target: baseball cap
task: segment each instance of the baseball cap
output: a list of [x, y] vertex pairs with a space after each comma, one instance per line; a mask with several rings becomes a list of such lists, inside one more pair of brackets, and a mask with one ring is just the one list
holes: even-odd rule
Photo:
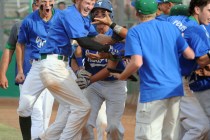
[[140, 13], [145, 15], [152, 14], [156, 12], [158, 7], [156, 0], [133, 0], [131, 3], [132, 6], [135, 7], [136, 10]]
[[186, 5], [180, 4], [173, 6], [170, 11], [170, 15], [180, 15], [189, 16], [188, 8], [190, 8]]
[[156, 0], [157, 4], [158, 3], [170, 2], [178, 4], [182, 4], [182, 0]]

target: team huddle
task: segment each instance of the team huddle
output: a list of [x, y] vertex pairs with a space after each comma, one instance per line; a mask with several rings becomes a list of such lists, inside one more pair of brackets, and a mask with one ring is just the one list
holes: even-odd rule
[[[191, 0], [188, 6], [182, 4], [182, 0], [134, 0], [130, 3], [135, 9], [139, 23], [128, 29], [113, 22], [114, 18], [113, 4], [108, 0], [72, 0], [72, 5], [62, 10], [54, 8], [55, 0], [34, 0], [32, 6], [34, 11], [12, 27], [1, 61], [0, 76], [0, 86], [5, 89], [9, 86], [6, 74], [7, 69], [15, 50], [17, 63], [15, 83], [20, 87], [19, 105], [17, 111], [23, 140], [104, 140], [123, 140], [125, 130], [121, 121], [127, 96], [127, 80], [133, 73], [138, 72], [140, 90], [136, 114], [135, 140], [210, 140], [210, 68], [210, 0]], [[48, 127], [54, 101], [55, 99], [59, 104], [56, 120]], [[123, 70], [119, 73], [109, 70]], [[94, 129], [96, 128], [97, 136], [95, 136]]]

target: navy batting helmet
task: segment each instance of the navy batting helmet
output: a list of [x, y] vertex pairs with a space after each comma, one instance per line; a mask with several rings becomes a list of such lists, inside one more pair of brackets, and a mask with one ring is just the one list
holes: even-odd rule
[[112, 5], [113, 4], [109, 1], [111, 0], [98, 0], [95, 4], [93, 9], [92, 9], [91, 13], [93, 13], [94, 10], [98, 8], [108, 10], [106, 11], [110, 12], [110, 18], [113, 19], [114, 17], [114, 13]]

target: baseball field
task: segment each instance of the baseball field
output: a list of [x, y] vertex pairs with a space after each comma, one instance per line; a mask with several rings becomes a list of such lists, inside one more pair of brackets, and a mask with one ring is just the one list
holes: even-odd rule
[[[0, 140], [21, 140], [21, 136], [19, 127], [18, 118], [16, 111], [18, 104], [18, 99], [16, 98], [0, 98]], [[135, 120], [135, 117], [136, 105], [130, 104], [127, 103], [125, 109], [122, 119], [122, 122], [125, 129], [125, 133], [124, 140], [130, 140], [134, 139]], [[55, 103], [53, 109], [51, 120], [51, 124], [53, 122], [55, 118], [58, 105], [59, 104]]]

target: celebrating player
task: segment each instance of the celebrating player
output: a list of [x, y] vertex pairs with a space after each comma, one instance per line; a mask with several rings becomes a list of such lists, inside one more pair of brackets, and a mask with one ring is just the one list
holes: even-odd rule
[[[195, 95], [195, 93], [190, 89], [189, 84], [190, 74], [197, 68], [196, 60], [187, 60], [180, 54], [180, 63], [181, 73], [183, 77], [184, 96], [181, 98], [180, 109], [180, 120], [181, 128], [180, 139], [186, 140], [191, 139], [205, 139], [208, 137], [209, 127], [209, 123], [208, 118]], [[192, 13], [190, 17], [186, 17], [189, 13], [188, 7], [181, 5], [175, 5], [170, 9], [170, 14], [178, 15], [180, 16], [171, 16], [163, 14], [157, 17], [157, 19], [166, 20], [175, 25], [180, 31], [183, 35], [190, 47], [194, 50], [194, 51], [198, 61], [199, 57], [206, 53], [204, 49], [208, 50], [208, 39], [205, 32], [200, 27], [197, 21], [200, 23], [202, 23], [206, 13], [201, 11], [198, 16], [196, 12], [190, 12]], [[175, 2], [180, 3], [182, 0], [169, 0], [166, 2], [159, 0], [159, 10], [163, 10], [167, 9], [167, 6], [171, 4], [168, 3]], [[197, 3], [193, 3], [196, 1], [192, 1], [191, 6], [200, 5]], [[208, 2], [205, 0], [207, 2], [201, 2], [203, 6]], [[164, 12], [165, 14], [169, 14], [169, 10], [165, 10], [168, 12]], [[185, 16], [179, 15], [181, 14], [185, 14]], [[196, 87], [198, 88], [201, 87], [197, 85]], [[201, 114], [198, 116], [195, 114]], [[193, 19], [196, 18], [196, 20]], [[204, 10], [207, 8], [203, 9]]]
[[[52, 8], [55, 1], [47, 0], [43, 0], [38, 3], [35, 3], [39, 6], [39, 10], [35, 11], [29, 15], [24, 19], [20, 28], [20, 31], [18, 35], [18, 41], [16, 47], [17, 57], [18, 73], [16, 79], [18, 83], [25, 81], [22, 87], [18, 110], [17, 111], [19, 115], [20, 127], [23, 135], [23, 139], [28, 140], [32, 138], [38, 138], [39, 135], [43, 133], [46, 128], [48, 127], [49, 119], [46, 127], [45, 124], [39, 124], [38, 128], [41, 129], [37, 133], [36, 137], [31, 136], [31, 120], [32, 108], [35, 102], [40, 95], [40, 93], [45, 90], [38, 87], [42, 86], [41, 80], [39, 79], [40, 59], [39, 49], [43, 46], [46, 41], [46, 36], [52, 22], [54, 18], [57, 14], [57, 11]], [[31, 60], [32, 66], [25, 80], [25, 75], [23, 67], [23, 59], [25, 55], [28, 55], [28, 51], [24, 52], [25, 48], [31, 51], [29, 59]], [[48, 97], [44, 101], [49, 104], [46, 106], [47, 110], [50, 110], [50, 114], [43, 114], [48, 116], [50, 116], [54, 99], [50, 93], [46, 93]], [[27, 104], [31, 104], [30, 109], [27, 109]], [[29, 44], [31, 48], [27, 48]], [[35, 117], [40, 119], [40, 116]], [[36, 94], [38, 90], [39, 94]], [[39, 103], [41, 108], [42, 108], [41, 104]], [[54, 12], [54, 17], [53, 15]]]
[[135, 139], [153, 139], [157, 140], [168, 139], [174, 139], [176, 130], [176, 124], [178, 120], [180, 96], [183, 96], [183, 89], [181, 76], [179, 68], [178, 52], [183, 53], [184, 56], [189, 59], [194, 59], [194, 53], [189, 47], [186, 42], [182, 37], [179, 31], [170, 23], [163, 21], [159, 21], [155, 19], [157, 8], [157, 4], [155, 0], [137, 0], [133, 3], [136, 9], [136, 14], [139, 19], [141, 23], [134, 27], [129, 30], [126, 38], [125, 51], [125, 55], [131, 57], [130, 64], [129, 62], [122, 74], [117, 74], [111, 73], [116, 77], [121, 80], [125, 80], [130, 74], [138, 70], [140, 79], [140, 98], [137, 109], [136, 122], [135, 135]]
[[[83, 138], [87, 139], [87, 136], [91, 136], [88, 139], [94, 139], [93, 130], [94, 126], [98, 130], [103, 129], [99, 127], [105, 127], [107, 134], [107, 139], [115, 139], [122, 140], [124, 135], [124, 129], [121, 123], [121, 118], [124, 111], [125, 100], [127, 96], [126, 92], [127, 90], [126, 85], [126, 81], [121, 81], [117, 80], [109, 75], [109, 70], [108, 72], [107, 67], [112, 68], [124, 69], [124, 65], [122, 60], [115, 59], [107, 59], [93, 60], [87, 57], [91, 53], [98, 54], [98, 51], [92, 51], [87, 49], [83, 49], [84, 66], [87, 71], [93, 75], [88, 78], [78, 75], [78, 79], [76, 80], [78, 84], [81, 88], [86, 88], [84, 92], [88, 99], [91, 105], [91, 111], [90, 116], [86, 125], [86, 133], [83, 134]], [[112, 20], [114, 15], [112, 4], [109, 0], [100, 0], [96, 2], [96, 3], [91, 13], [91, 19], [98, 18], [104, 18], [107, 11]], [[96, 29], [99, 33], [107, 35], [112, 37], [113, 31], [109, 26], [103, 24], [97, 24]], [[117, 43], [113, 45], [113, 48], [117, 49], [120, 51], [124, 49], [124, 43]], [[96, 118], [106, 122], [99, 126], [96, 125]], [[100, 108], [104, 101], [107, 109], [103, 111]], [[104, 132], [97, 131], [99, 136], [97, 138], [100, 140], [104, 138], [100, 135], [104, 133]], [[99, 109], [102, 114], [98, 114]], [[105, 126], [107, 122], [107, 127]], [[81, 62], [78, 63], [81, 64]], [[71, 61], [74, 62], [76, 61]]]
[[[38, 138], [39, 135], [43, 133], [43, 132], [48, 126], [52, 110], [52, 107], [54, 99], [51, 94], [49, 94], [47, 90], [44, 90], [41, 94], [41, 95], [34, 104], [32, 113], [31, 118], [32, 122], [31, 131], [31, 135], [32, 139]], [[2, 88], [7, 88], [8, 86], [8, 81], [6, 76], [6, 72], [9, 64], [11, 60], [13, 54], [16, 48], [17, 37], [18, 35], [20, 26], [22, 22], [20, 21], [19, 21], [12, 27], [9, 39], [3, 54], [1, 62], [1, 80], [0, 78]], [[30, 56], [32, 51], [30, 45], [26, 45], [23, 65], [24, 75], [27, 75], [31, 67]], [[38, 0], [34, 0], [33, 4], [32, 2], [32, 7], [33, 11], [37, 10], [39, 7], [39, 2]], [[23, 132], [22, 135], [23, 135], [23, 139], [29, 139], [29, 138], [28, 134]], [[22, 84], [17, 83], [15, 84], [19, 84], [20, 92], [22, 88]]]

